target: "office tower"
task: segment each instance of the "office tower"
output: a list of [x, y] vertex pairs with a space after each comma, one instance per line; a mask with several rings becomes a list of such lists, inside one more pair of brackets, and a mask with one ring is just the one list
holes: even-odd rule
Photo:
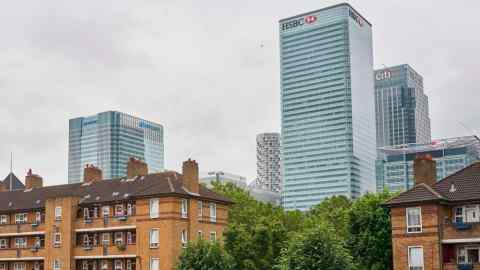
[[423, 78], [411, 67], [405, 64], [400, 66], [388, 67], [375, 71], [375, 91], [376, 111], [377, 133], [377, 147], [405, 144], [416, 143], [424, 144], [431, 142], [431, 134], [428, 104], [428, 97], [424, 94], [423, 87]]
[[281, 168], [281, 139], [279, 133], [263, 133], [258, 135], [256, 139], [257, 147], [257, 174], [256, 185], [257, 187], [276, 192], [281, 192], [282, 177]]
[[371, 24], [348, 4], [340, 4], [315, 11], [280, 20], [279, 27], [280, 32], [282, 127], [283, 178], [284, 182], [282, 204], [287, 209], [295, 209], [306, 210], [322, 201], [324, 198], [335, 195], [344, 195], [350, 198], [357, 198], [367, 191], [375, 191], [375, 169], [376, 143], [373, 68], [372, 35]]
[[463, 137], [435, 140], [428, 144], [417, 144], [390, 146], [379, 148], [379, 159], [377, 162], [378, 171], [377, 178], [377, 190], [380, 192], [386, 189], [393, 192], [408, 190], [414, 186], [413, 169], [413, 162], [417, 156], [424, 155], [430, 155], [436, 162], [437, 180], [440, 180], [480, 160], [480, 141], [478, 137], [474, 136]]
[[223, 171], [212, 171], [208, 172], [202, 172], [200, 176], [200, 183], [205, 185], [208, 187], [212, 187], [213, 182], [218, 182], [222, 184], [230, 183], [240, 188], [245, 189], [246, 189], [247, 185], [247, 182], [245, 177], [231, 173], [230, 173]]
[[94, 165], [102, 169], [104, 179], [110, 179], [126, 176], [127, 167], [126, 169], [127, 160], [132, 157], [145, 161], [148, 165], [150, 172], [158, 172], [164, 169], [164, 131], [162, 125], [145, 120], [120, 112], [112, 111], [108, 111], [91, 116], [75, 118], [69, 121], [69, 160], [68, 177], [69, 183], [80, 182], [83, 177], [83, 169], [87, 164]]

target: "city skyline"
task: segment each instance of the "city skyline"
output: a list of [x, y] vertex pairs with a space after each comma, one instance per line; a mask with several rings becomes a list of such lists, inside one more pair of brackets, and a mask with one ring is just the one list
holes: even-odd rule
[[[89, 4], [75, 3], [77, 12], [73, 16], [70, 8], [54, 2], [28, 11], [14, 2], [0, 12], [3, 26], [14, 25], [5, 29], [1, 44], [3, 61], [0, 76], [0, 98], [6, 103], [0, 110], [4, 129], [0, 146], [0, 171], [9, 172], [10, 152], [14, 151], [14, 171], [21, 180], [29, 167], [44, 176], [47, 184], [61, 184], [67, 181], [67, 133], [68, 119], [80, 115], [88, 115], [99, 111], [118, 110], [163, 123], [168, 131], [166, 137], [166, 168], [179, 170], [175, 160], [182, 160], [189, 156], [204, 160], [206, 169], [222, 168], [246, 176], [250, 182], [255, 176], [255, 134], [267, 131], [279, 131], [280, 115], [279, 100], [277, 19], [339, 3], [339, 1], [327, 1], [319, 5], [317, 1], [296, 1], [277, 5], [267, 2], [233, 12], [235, 5], [220, 5], [205, 17], [200, 6], [192, 5], [185, 9], [183, 3], [148, 6], [131, 11], [127, 4], [100, 3], [114, 8], [109, 16], [104, 16], [101, 8], [92, 10]], [[475, 117], [474, 91], [480, 82], [473, 73], [477, 64], [471, 56], [480, 43], [479, 38], [471, 34], [478, 25], [473, 16], [478, 3], [471, 2], [460, 5], [423, 1], [413, 10], [403, 3], [388, 3], [349, 1], [355, 8], [375, 25], [373, 32], [375, 68], [407, 62], [421, 72], [426, 82], [425, 88], [431, 100], [432, 136], [438, 138], [469, 135], [480, 128], [480, 124]], [[191, 38], [170, 33], [168, 41], [162, 40], [162, 34], [169, 31], [161, 26], [184, 12], [191, 16], [176, 26], [182, 31], [194, 24], [198, 34]], [[453, 12], [456, 18], [446, 25], [440, 20], [431, 19], [429, 12], [432, 2], [436, 7], [435, 14], [439, 17], [448, 17]], [[178, 61], [177, 53], [171, 53], [171, 48], [181, 51], [184, 57]], [[241, 76], [243, 80], [237, 85], [232, 85], [231, 81]], [[190, 38], [196, 41], [198, 49], [192, 47]], [[220, 39], [216, 34], [223, 31], [226, 35]], [[55, 14], [54, 25], [48, 17]], [[227, 150], [235, 154], [224, 157]], [[459, 111], [454, 115], [450, 114], [451, 109]], [[82, 94], [72, 99], [76, 92]], [[246, 103], [251, 109], [245, 111]], [[222, 100], [218, 104], [211, 100]]]

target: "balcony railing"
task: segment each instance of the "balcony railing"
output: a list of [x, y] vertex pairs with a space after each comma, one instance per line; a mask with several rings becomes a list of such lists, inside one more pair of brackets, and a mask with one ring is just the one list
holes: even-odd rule
[[76, 220], [76, 223], [75, 228], [78, 229], [99, 228], [106, 227], [119, 227], [127, 225], [135, 225], [137, 217], [138, 216], [112, 216], [110, 217], [91, 218], [87, 219], [80, 218]]
[[124, 244], [120, 245], [98, 246], [89, 246], [88, 248], [84, 247], [75, 247], [74, 252], [75, 256], [94, 256], [92, 255], [101, 256], [108, 256], [113, 255], [111, 256], [120, 255], [132, 255], [136, 254], [137, 250], [137, 245], [127, 245]]
[[12, 224], [0, 225], [0, 235], [3, 234], [9, 234], [24, 233], [37, 232], [44, 231], [45, 229], [45, 224], [43, 223], [37, 224], [39, 223], [23, 223], [19, 224]]
[[36, 249], [36, 248], [31, 247], [29, 248], [16, 248], [4, 249], [0, 249], [0, 258], [12, 258], [31, 257], [45, 257], [45, 250], [44, 248], [40, 248]]

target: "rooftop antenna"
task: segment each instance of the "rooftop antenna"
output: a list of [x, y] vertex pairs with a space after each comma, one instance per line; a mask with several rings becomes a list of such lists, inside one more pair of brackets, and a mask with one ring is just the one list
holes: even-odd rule
[[11, 152], [10, 167], [9, 181], [10, 183], [9, 188], [11, 192], [13, 189], [13, 182], [12, 178], [13, 174], [13, 152]]

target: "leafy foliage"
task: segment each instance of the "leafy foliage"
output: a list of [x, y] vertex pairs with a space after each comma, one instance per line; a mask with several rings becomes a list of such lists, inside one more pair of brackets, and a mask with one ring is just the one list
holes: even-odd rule
[[179, 270], [233, 270], [233, 265], [231, 257], [225, 252], [217, 242], [213, 243], [200, 240], [200, 241], [193, 243], [189, 244], [185, 250], [183, 251], [176, 269]]

